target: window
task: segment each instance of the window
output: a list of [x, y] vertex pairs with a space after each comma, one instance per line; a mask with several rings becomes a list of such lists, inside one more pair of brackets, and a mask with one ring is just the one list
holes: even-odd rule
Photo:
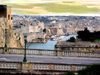
[[8, 15], [8, 20], [10, 20], [10, 15]]

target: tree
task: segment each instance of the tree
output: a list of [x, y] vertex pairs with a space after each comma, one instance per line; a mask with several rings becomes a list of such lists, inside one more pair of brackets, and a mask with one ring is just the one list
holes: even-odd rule
[[92, 64], [94, 65], [89, 65], [85, 68], [79, 71], [78, 70], [78, 75], [100, 75], [100, 64]]
[[91, 35], [90, 37], [91, 33], [90, 32], [86, 27], [84, 31], [78, 31], [78, 38], [79, 38], [83, 41], [90, 41], [90, 39]]
[[65, 75], [75, 75], [74, 72], [69, 71], [64, 74]]
[[46, 29], [45, 29], [42, 31], [46, 33]]
[[70, 42], [75, 42], [77, 40], [73, 37], [72, 37], [68, 40], [66, 41]]
[[83, 41], [87, 41], [96, 42], [100, 42], [100, 31], [95, 32], [97, 31], [91, 32], [86, 28], [84, 31], [78, 31], [77, 35], [78, 33], [78, 38], [82, 40]]

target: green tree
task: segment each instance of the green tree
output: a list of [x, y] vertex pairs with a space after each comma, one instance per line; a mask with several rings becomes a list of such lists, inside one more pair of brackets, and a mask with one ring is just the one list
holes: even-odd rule
[[73, 37], [72, 37], [68, 40], [67, 41], [71, 42], [75, 42], [77, 40]]
[[100, 64], [92, 64], [94, 65], [89, 65], [85, 68], [79, 71], [78, 70], [78, 75], [100, 75]]
[[65, 75], [75, 75], [74, 72], [69, 71], [64, 74]]
[[100, 39], [94, 39], [94, 42], [100, 42]]

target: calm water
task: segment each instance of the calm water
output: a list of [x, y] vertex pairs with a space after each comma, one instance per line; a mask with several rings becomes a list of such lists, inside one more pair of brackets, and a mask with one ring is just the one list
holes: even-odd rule
[[[31, 43], [27, 44], [27, 47], [33, 49], [45, 49], [54, 50], [55, 48], [56, 42], [57, 44], [57, 40], [49, 40], [45, 43]], [[62, 41], [66, 41], [67, 40], [71, 37], [75, 37], [75, 39], [77, 35], [71, 35], [67, 36], [61, 36], [62, 40]]]

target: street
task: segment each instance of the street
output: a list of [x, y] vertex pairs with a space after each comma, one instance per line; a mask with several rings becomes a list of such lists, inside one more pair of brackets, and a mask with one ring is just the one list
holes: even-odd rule
[[[38, 62], [51, 63], [62, 63], [75, 64], [87, 64], [100, 63], [100, 58], [90, 58], [76, 57], [67, 57], [53, 56], [32, 56], [34, 55], [30, 56], [32, 55], [27, 55], [27, 61], [30, 62]], [[16, 55], [12, 54], [0, 54], [0, 61], [23, 61], [23, 59], [24, 55], [18, 55], [14, 54]]]

